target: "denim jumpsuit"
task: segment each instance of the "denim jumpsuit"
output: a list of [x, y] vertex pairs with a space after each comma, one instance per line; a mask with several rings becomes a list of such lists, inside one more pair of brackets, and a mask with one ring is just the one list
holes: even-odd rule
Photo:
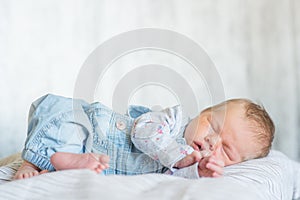
[[[152, 111], [148, 108], [140, 106], [130, 106], [127, 115], [120, 114], [113, 111], [104, 105], [98, 102], [90, 104], [82, 100], [69, 98], [48, 94], [33, 102], [29, 112], [27, 137], [22, 155], [23, 159], [35, 165], [43, 170], [46, 169], [50, 171], [55, 170], [50, 161], [50, 157], [56, 152], [87, 153], [91, 152], [99, 154], [105, 154], [110, 157], [109, 168], [103, 171], [103, 174], [112, 174], [135, 175], [149, 173], [166, 173], [173, 174], [159, 162], [141, 151], [132, 143], [131, 136], [132, 127], [135, 119], [143, 114]], [[186, 124], [184, 124], [180, 129], [181, 141]]]

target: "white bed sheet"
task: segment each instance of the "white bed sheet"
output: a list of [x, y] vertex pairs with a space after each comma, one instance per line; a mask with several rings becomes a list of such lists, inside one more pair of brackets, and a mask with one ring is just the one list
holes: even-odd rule
[[191, 199], [207, 199], [212, 200], [222, 199], [269, 200], [283, 200], [300, 199], [299, 193], [300, 168], [300, 164], [290, 160], [279, 152], [274, 151], [266, 158], [249, 161], [234, 166], [226, 167], [226, 172], [224, 177], [215, 179], [209, 178], [203, 178], [196, 180], [190, 180], [177, 177], [159, 174], [152, 174], [133, 176], [107, 176], [97, 175], [93, 172], [89, 170], [72, 170], [49, 173], [25, 180], [11, 181], [0, 185], [0, 199], [83, 199], [120, 199], [124, 200], [143, 199], [170, 199], [174, 200]]
[[141, 199], [170, 199], [174, 200], [191, 199], [225, 199], [244, 199], [261, 199], [263, 200], [270, 199], [263, 195], [264, 193], [257, 188], [245, 187], [234, 181], [230, 181], [225, 178], [215, 179], [188, 180], [186, 179], [159, 174], [153, 174], [134, 176], [104, 176], [98, 175], [88, 170], [70, 170], [46, 174], [31, 179], [16, 181], [4, 184], [0, 186], [0, 199], [75, 199], [120, 199], [124, 200]]

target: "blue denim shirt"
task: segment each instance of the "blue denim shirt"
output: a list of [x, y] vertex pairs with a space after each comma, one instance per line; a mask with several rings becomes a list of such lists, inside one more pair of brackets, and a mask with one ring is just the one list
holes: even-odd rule
[[[99, 102], [90, 104], [82, 100], [74, 99], [48, 94], [35, 101], [32, 105], [29, 113], [28, 130], [28, 134], [22, 155], [23, 159], [32, 163], [41, 169], [46, 169], [50, 171], [55, 170], [50, 162], [50, 157], [56, 152], [86, 153], [91, 152], [105, 154], [110, 157], [110, 167], [103, 172], [105, 174], [117, 174], [132, 175], [148, 173], [163, 173], [168, 169], [136, 148], [131, 141], [131, 131], [134, 119], [144, 113], [151, 111], [150, 109], [143, 107], [129, 107], [128, 115], [119, 114]], [[180, 130], [184, 132], [184, 127]]]

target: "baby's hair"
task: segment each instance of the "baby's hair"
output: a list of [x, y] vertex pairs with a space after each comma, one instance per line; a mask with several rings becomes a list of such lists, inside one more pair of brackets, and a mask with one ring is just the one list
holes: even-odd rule
[[[263, 106], [259, 104], [257, 104], [248, 99], [230, 99], [220, 104], [216, 105], [216, 108], [212, 107], [213, 110], [222, 107], [226, 106], [226, 104], [233, 103], [237, 103], [243, 105], [243, 106], [245, 110], [245, 115], [246, 119], [248, 119], [251, 124], [251, 127], [255, 134], [254, 137], [259, 144], [259, 148], [261, 148], [257, 151], [256, 155], [252, 155], [251, 159], [254, 158], [259, 158], [267, 156], [270, 151], [272, 144], [274, 138], [275, 126], [270, 116]], [[251, 158], [245, 158], [247, 160]]]
[[271, 148], [273, 139], [274, 139], [275, 126], [271, 118], [268, 113], [263, 106], [252, 102], [252, 101], [247, 100], [249, 101], [245, 103], [245, 114], [246, 118], [253, 122], [255, 126], [254, 130], [257, 134], [254, 137], [257, 139], [261, 146], [261, 151], [256, 155], [257, 157], [255, 158], [259, 158], [267, 156]]

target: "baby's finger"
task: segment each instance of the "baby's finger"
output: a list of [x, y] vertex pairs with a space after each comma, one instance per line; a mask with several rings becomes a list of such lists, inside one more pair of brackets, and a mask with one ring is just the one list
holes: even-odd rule
[[201, 158], [199, 152], [194, 151], [193, 153], [188, 155], [184, 158], [178, 162], [177, 162], [175, 166], [179, 168], [182, 168], [187, 167], [195, 163], [196, 161], [197, 163], [200, 159]]
[[196, 151], [195, 151], [191, 154], [194, 159], [195, 162], [199, 162], [201, 160], [202, 156], [200, 152]]
[[221, 177], [222, 177], [223, 174], [220, 174], [216, 172], [213, 172], [212, 177], [216, 178]]
[[217, 165], [221, 167], [224, 167], [225, 165], [225, 163], [221, 160], [217, 159], [213, 156], [209, 158], [208, 162], [211, 163], [215, 163], [213, 164]]
[[221, 167], [212, 163], [207, 163], [206, 168], [221, 175], [223, 174], [223, 167]]
[[209, 159], [207, 158], [202, 159], [199, 163], [198, 168], [203, 170], [207, 168], [206, 166], [209, 162]]

